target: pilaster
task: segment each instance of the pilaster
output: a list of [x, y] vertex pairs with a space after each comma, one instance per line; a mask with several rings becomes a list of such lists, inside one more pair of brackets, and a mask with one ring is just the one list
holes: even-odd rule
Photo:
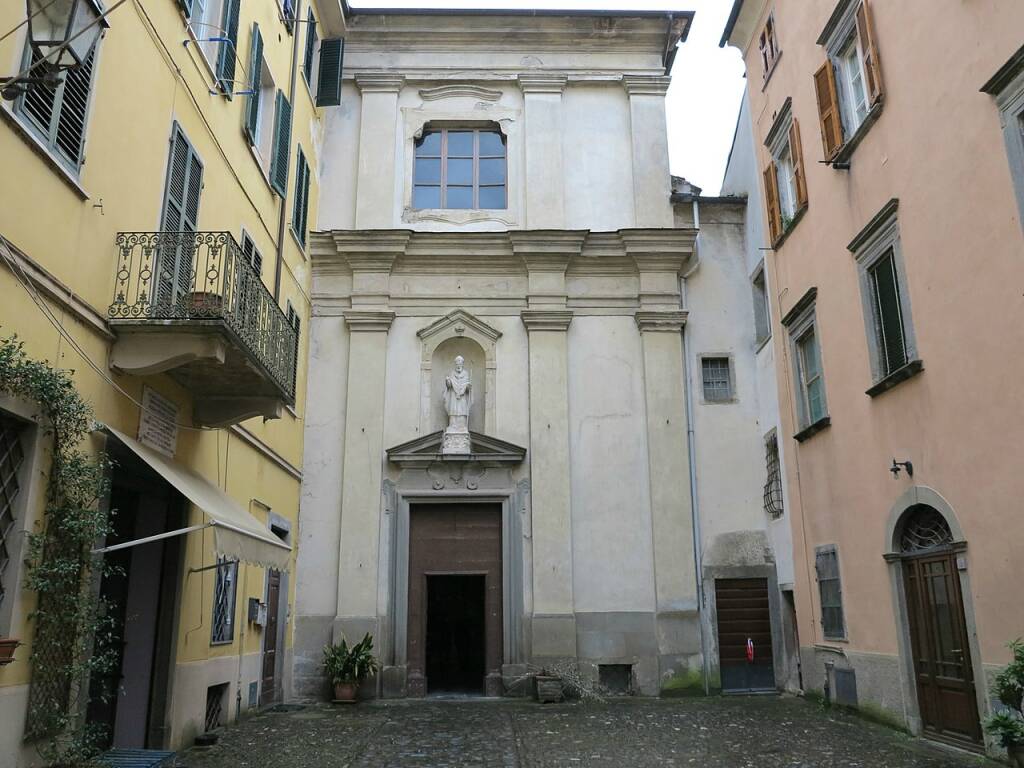
[[555, 73], [528, 73], [517, 76], [524, 96], [526, 136], [524, 144], [526, 157], [526, 201], [525, 224], [530, 230], [565, 227], [564, 184], [562, 149], [562, 95], [567, 82], [567, 75]]
[[642, 342], [651, 507], [659, 654], [664, 666], [671, 666], [677, 658], [694, 653], [692, 638], [697, 619], [697, 593], [694, 557], [689, 455], [682, 331], [688, 318], [685, 311], [641, 311], [635, 315]]
[[356, 84], [361, 93], [361, 109], [356, 196], [356, 208], [355, 227], [360, 228], [386, 228], [394, 225], [398, 208], [395, 197], [397, 118], [398, 95], [404, 81], [403, 76], [386, 73], [364, 73], [355, 75]]
[[662, 311], [679, 310], [681, 306], [680, 277], [692, 256], [696, 237], [696, 229], [629, 229], [619, 231], [627, 256], [633, 260], [639, 273], [639, 302], [643, 310]]
[[666, 122], [665, 95], [672, 79], [667, 76], [625, 75], [621, 80], [629, 97], [631, 123], [632, 165], [635, 217], [636, 227], [673, 227], [669, 170], [668, 140]]
[[530, 466], [532, 509], [533, 585], [533, 607], [531, 647], [533, 658], [567, 658], [576, 656], [576, 633], [574, 608], [569, 440], [567, 332], [572, 319], [572, 312], [565, 309], [524, 310], [521, 316], [529, 336]]
[[528, 275], [527, 301], [530, 308], [541, 308], [564, 309], [567, 302], [565, 274], [571, 259], [580, 255], [586, 235], [586, 231], [539, 231], [509, 232], [514, 254], [523, 259]]
[[376, 633], [380, 523], [384, 448], [383, 437], [387, 335], [395, 314], [391, 311], [349, 310], [343, 313], [350, 334], [345, 426], [338, 585], [337, 626], [348, 634], [363, 627]]
[[382, 308], [387, 306], [390, 296], [390, 274], [395, 261], [403, 254], [411, 236], [411, 232], [407, 230], [395, 230], [371, 234], [338, 232], [334, 233], [334, 242], [338, 253], [352, 273], [351, 307]]

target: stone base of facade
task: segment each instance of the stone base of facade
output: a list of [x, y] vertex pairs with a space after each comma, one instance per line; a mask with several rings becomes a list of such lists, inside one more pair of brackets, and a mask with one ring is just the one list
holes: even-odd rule
[[[871, 717], [918, 735], [921, 730], [921, 719], [910, 710], [904, 696], [900, 661], [896, 655], [861, 653], [844, 649], [838, 651], [824, 646], [802, 646], [800, 650], [802, 679], [805, 691], [824, 697], [827, 681], [830, 700], [834, 703], [854, 707]], [[855, 689], [855, 698], [849, 695]], [[837, 680], [837, 670], [841, 679]]]

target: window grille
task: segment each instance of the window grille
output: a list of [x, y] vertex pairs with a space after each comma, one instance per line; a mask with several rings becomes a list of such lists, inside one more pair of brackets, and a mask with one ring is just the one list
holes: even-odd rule
[[204, 724], [206, 731], [212, 731], [219, 727], [223, 724], [223, 704], [228, 688], [228, 683], [224, 683], [212, 686], [207, 689], [207, 693]]
[[222, 557], [218, 557], [218, 566], [215, 570], [216, 575], [212, 616], [212, 629], [211, 644], [223, 644], [232, 642], [233, 636], [237, 574], [238, 561], [232, 561]]
[[416, 141], [413, 188], [413, 209], [503, 209], [507, 208], [506, 193], [506, 138], [498, 129], [440, 129], [425, 131], [422, 137]]
[[909, 554], [914, 554], [948, 546], [953, 543], [953, 536], [946, 519], [936, 510], [930, 507], [921, 505], [915, 508], [910, 512], [904, 525], [901, 537], [901, 552]]
[[868, 271], [875, 324], [879, 363], [885, 376], [904, 366], [908, 359], [903, 313], [901, 304], [893, 250], [890, 248]]
[[732, 387], [729, 361], [728, 357], [704, 357], [702, 361], [702, 370], [704, 399], [709, 402], [720, 402], [729, 401], [732, 397]]
[[21, 430], [17, 422], [12, 419], [0, 416], [0, 605], [2, 605], [6, 594], [7, 570], [12, 560], [11, 543], [16, 522], [15, 501], [20, 491], [18, 472], [25, 458], [20, 438]]
[[816, 570], [821, 608], [821, 621], [825, 638], [830, 639], [845, 639], [845, 629], [840, 578], [837, 552], [835, 547], [826, 547], [818, 550], [816, 554]]
[[782, 481], [780, 459], [777, 438], [777, 434], [773, 431], [765, 440], [767, 475], [763, 490], [763, 500], [765, 512], [774, 519], [781, 517], [784, 512]]

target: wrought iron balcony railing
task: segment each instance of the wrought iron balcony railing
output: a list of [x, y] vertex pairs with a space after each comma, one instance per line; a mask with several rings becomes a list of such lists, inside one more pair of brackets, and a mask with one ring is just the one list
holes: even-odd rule
[[294, 401], [297, 358], [297, 333], [229, 232], [125, 232], [117, 234], [118, 262], [113, 300], [107, 314], [115, 324], [220, 325], [233, 337], [236, 344], [258, 362], [289, 401]]

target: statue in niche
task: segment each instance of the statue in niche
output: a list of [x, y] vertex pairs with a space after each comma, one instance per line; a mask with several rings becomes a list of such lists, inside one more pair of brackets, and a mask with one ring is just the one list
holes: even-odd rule
[[442, 454], [467, 454], [471, 452], [468, 426], [469, 416], [472, 400], [472, 385], [470, 373], [465, 367], [465, 359], [461, 356], [456, 356], [453, 369], [445, 378], [445, 390], [443, 394], [444, 407], [449, 418], [448, 425], [444, 431], [442, 449]]

